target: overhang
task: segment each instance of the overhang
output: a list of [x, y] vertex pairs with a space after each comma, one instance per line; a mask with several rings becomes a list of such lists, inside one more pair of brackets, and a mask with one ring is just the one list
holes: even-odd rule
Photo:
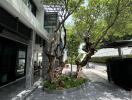
[[130, 40], [120, 40], [109, 43], [104, 45], [103, 48], [113, 48], [126, 47], [132, 47], [132, 39]]

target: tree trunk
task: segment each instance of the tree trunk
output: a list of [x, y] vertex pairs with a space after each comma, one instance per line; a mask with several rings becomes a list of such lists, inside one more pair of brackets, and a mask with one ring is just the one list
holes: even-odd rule
[[80, 71], [80, 65], [77, 65], [76, 75], [75, 75], [76, 77], [77, 79]]
[[32, 32], [31, 41], [30, 39], [27, 51], [27, 57], [26, 70], [26, 89], [30, 89], [33, 85], [33, 81], [34, 71], [34, 54], [35, 40], [35, 36], [36, 36], [35, 32]]
[[73, 72], [72, 69], [72, 64], [73, 58], [71, 58], [71, 77]]
[[83, 59], [84, 60], [80, 61], [77, 59], [76, 58], [75, 62], [77, 66], [76, 77], [78, 77], [78, 73], [80, 72], [82, 67], [86, 65], [89, 60], [90, 60], [92, 55], [94, 55], [94, 49], [90, 49]]
[[48, 79], [51, 83], [54, 79], [53, 76], [53, 64], [55, 57], [49, 54], [47, 54], [49, 61], [49, 65], [47, 73], [48, 75]]

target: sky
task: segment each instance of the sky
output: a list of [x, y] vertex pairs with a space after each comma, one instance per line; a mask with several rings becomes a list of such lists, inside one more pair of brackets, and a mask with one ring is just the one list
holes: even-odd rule
[[[66, 24], [74, 24], [73, 18], [71, 14], [70, 18], [69, 16], [67, 20], [66, 19]], [[87, 0], [85, 0], [83, 5], [86, 6], [87, 4]]]
[[68, 17], [67, 21], [66, 19], [66, 24], [73, 24], [74, 23], [73, 18], [71, 15], [70, 17]]

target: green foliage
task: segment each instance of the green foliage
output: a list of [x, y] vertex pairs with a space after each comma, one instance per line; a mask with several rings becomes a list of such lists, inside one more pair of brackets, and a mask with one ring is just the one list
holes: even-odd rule
[[[66, 89], [79, 86], [87, 81], [87, 79], [83, 78], [75, 78], [75, 76], [71, 76], [63, 75], [61, 76], [60, 76], [58, 80], [60, 80], [64, 82], [64, 84], [63, 88]], [[43, 85], [44, 83], [44, 88], [46, 88], [50, 90], [54, 90], [59, 88], [57, 87], [59, 87], [57, 83], [52, 83], [48, 81], [44, 81]]]
[[107, 60], [111, 58], [116, 58], [116, 55], [115, 57], [109, 56], [105, 57], [107, 56], [103, 57], [92, 57], [90, 61], [92, 62], [99, 63], [106, 63]]
[[90, 35], [90, 39], [92, 42], [96, 40], [100, 35], [103, 28], [103, 27], [107, 25], [107, 23], [104, 19], [102, 14], [105, 8], [103, 6], [102, 8], [100, 7], [104, 5], [103, 4], [100, 0], [100, 3], [99, 0], [89, 0], [89, 2], [87, 6], [81, 6], [79, 10], [75, 13], [74, 14], [75, 26], [79, 35], [82, 39], [86, 36]]
[[61, 75], [61, 80], [64, 81], [64, 86], [65, 88], [69, 88], [76, 87], [86, 82], [86, 79], [82, 78], [75, 78], [75, 76], [67, 76], [63, 75], [62, 77]]
[[[111, 42], [117, 40], [131, 39], [132, 35], [132, 26], [131, 28], [132, 24], [131, 21], [132, 23], [132, 15], [131, 11], [132, 9], [132, 5], [128, 6], [130, 5], [127, 5], [127, 1], [128, 2], [130, 1], [128, 0], [124, 1], [121, 1], [121, 4], [120, 9], [122, 10], [121, 13], [118, 18], [116, 22], [113, 27], [109, 30], [110, 34], [107, 35], [104, 40], [108, 42]], [[125, 4], [127, 6], [124, 7]]]
[[[90, 40], [93, 44], [94, 43], [104, 34], [104, 30], [107, 30], [108, 28], [107, 35], [104, 35], [103, 38], [104, 38], [102, 42], [109, 41], [113, 41], [121, 39], [131, 39], [132, 35], [132, 14], [132, 9], [131, 0], [87, 0], [88, 4], [84, 6], [84, 5], [79, 8], [77, 12], [74, 13], [75, 28], [77, 29], [77, 33], [80, 38], [82, 39], [86, 36], [90, 35]], [[101, 42], [100, 40], [99, 42]]]
[[67, 42], [68, 56], [68, 62], [74, 64], [75, 64], [75, 59], [78, 54], [78, 47], [80, 43], [81, 40], [75, 32], [75, 30], [74, 26], [69, 25], [65, 26], [67, 27]]
[[56, 84], [49, 81], [44, 81], [43, 84], [44, 88], [46, 88], [50, 90], [52, 90], [56, 89]]

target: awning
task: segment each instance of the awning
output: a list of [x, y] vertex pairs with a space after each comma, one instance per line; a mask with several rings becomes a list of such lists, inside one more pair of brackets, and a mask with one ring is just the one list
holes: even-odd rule
[[114, 48], [127, 47], [132, 47], [132, 39], [130, 40], [120, 40], [109, 43], [104, 45], [103, 48]]

